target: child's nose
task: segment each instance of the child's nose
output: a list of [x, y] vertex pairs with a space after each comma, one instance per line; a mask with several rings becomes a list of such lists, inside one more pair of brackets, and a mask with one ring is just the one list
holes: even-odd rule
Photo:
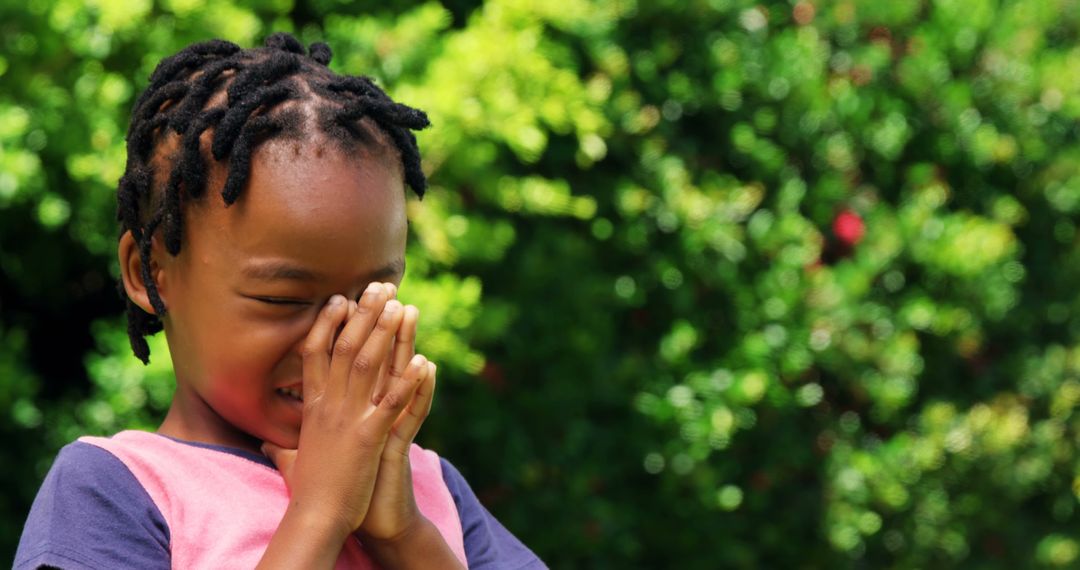
[[[338, 326], [331, 338], [326, 350], [330, 351], [338, 335], [347, 323], [357, 311], [358, 303], [354, 300], [348, 300], [348, 310], [346, 316]], [[302, 356], [304, 346], [309, 332], [316, 319], [313, 317], [304, 334], [299, 337], [292, 348], [296, 355]]]

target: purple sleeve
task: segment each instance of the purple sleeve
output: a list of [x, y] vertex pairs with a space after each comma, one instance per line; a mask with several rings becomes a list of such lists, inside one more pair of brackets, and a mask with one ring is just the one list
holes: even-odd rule
[[515, 570], [534, 569], [547, 569], [546, 565], [532, 552], [495, 519], [479, 501], [458, 470], [444, 458], [440, 458], [442, 464], [443, 478], [457, 506], [463, 530], [465, 552], [470, 570], [483, 569]]
[[129, 568], [166, 569], [170, 567], [170, 538], [167, 524], [149, 496], [122, 462], [105, 450], [87, 443], [73, 442], [61, 450], [38, 492], [23, 530], [14, 563], [15, 570], [26, 570], [47, 567], [66, 569]]

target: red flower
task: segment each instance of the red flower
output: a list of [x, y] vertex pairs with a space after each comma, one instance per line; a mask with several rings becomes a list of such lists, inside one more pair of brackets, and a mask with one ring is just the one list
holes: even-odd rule
[[865, 224], [862, 218], [852, 210], [848, 209], [839, 213], [834, 220], [832, 227], [833, 233], [839, 241], [848, 247], [852, 247], [858, 244], [864, 236], [865, 232]]
[[506, 386], [506, 379], [502, 367], [496, 363], [487, 361], [479, 375], [482, 379], [486, 381], [490, 387], [497, 391], [502, 391]]

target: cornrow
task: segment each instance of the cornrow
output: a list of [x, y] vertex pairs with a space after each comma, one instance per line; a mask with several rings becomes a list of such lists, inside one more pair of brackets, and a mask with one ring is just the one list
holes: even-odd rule
[[[404, 180], [421, 199], [427, 187], [414, 132], [430, 125], [425, 113], [394, 101], [369, 78], [337, 75], [328, 68], [333, 53], [328, 45], [318, 41], [307, 48], [291, 34], [277, 33], [267, 37], [262, 48], [242, 49], [229, 41], [215, 40], [194, 44], [161, 61], [150, 77], [149, 84], [134, 105], [127, 140], [127, 164], [117, 188], [117, 215], [122, 235], [129, 230], [138, 248], [145, 286], [154, 314], [147, 312], [126, 297], [129, 340], [136, 357], [148, 364], [150, 351], [145, 337], [161, 330], [165, 307], [152, 276], [152, 239], [160, 228], [167, 253], [177, 255], [182, 247], [184, 203], [205, 198], [211, 160], [228, 168], [220, 196], [226, 207], [235, 203], [248, 184], [253, 153], [263, 142], [278, 137], [298, 139], [315, 129], [346, 151], [360, 146], [392, 148], [400, 159]], [[299, 106], [310, 109], [316, 119], [308, 122]], [[207, 130], [212, 131], [208, 142], [202, 139]]]

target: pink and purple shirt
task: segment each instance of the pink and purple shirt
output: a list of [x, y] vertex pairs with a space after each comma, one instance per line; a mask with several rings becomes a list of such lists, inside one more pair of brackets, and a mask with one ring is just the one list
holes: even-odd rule
[[[62, 449], [37, 495], [20, 541], [14, 565], [19, 570], [43, 567], [72, 568], [252, 568], [258, 563], [288, 504], [288, 491], [280, 474], [267, 457], [241, 450], [178, 440], [147, 432], [126, 431], [109, 438], [84, 437]], [[457, 557], [470, 568], [545, 568], [542, 562], [503, 527], [481, 505], [458, 471], [445, 459], [414, 445], [410, 452], [414, 492], [419, 510], [434, 523]], [[377, 568], [364, 551], [360, 541], [352, 537], [345, 543], [335, 568]]]

